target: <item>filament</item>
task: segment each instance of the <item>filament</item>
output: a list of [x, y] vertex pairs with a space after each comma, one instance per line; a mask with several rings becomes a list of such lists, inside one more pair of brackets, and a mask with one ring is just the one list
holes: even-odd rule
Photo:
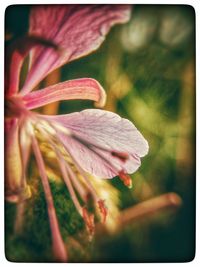
[[38, 167], [44, 191], [47, 204], [48, 212], [50, 223], [51, 232], [52, 236], [53, 250], [56, 258], [62, 262], [66, 262], [67, 260], [67, 253], [61, 236], [57, 218], [52, 195], [47, 175], [46, 174], [44, 162], [40, 151], [38, 143], [34, 135], [32, 135], [32, 145], [34, 153]]

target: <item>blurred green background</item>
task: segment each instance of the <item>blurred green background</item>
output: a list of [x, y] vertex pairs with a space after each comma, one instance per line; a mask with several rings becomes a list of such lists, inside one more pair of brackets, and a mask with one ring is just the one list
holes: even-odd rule
[[[76, 212], [65, 187], [52, 181], [51, 185], [55, 198], [55, 202], [61, 227], [61, 232], [69, 247], [70, 261], [75, 262], [180, 262], [192, 260], [195, 254], [195, 101], [195, 11], [191, 6], [175, 5], [134, 5], [131, 21], [124, 25], [117, 25], [111, 30], [101, 48], [94, 53], [64, 66], [59, 73], [61, 81], [75, 78], [90, 77], [97, 79], [106, 90], [108, 99], [105, 109], [116, 112], [121, 116], [131, 120], [149, 142], [150, 152], [143, 160], [139, 170], [132, 175], [133, 183], [133, 188], [129, 189], [123, 186], [119, 179], [115, 178], [109, 182], [119, 190], [120, 210], [124, 210], [137, 204], [168, 192], [174, 192], [182, 199], [182, 205], [173, 212], [164, 209], [160, 212], [151, 214], [127, 224], [114, 234], [105, 234], [95, 238], [92, 242], [88, 242], [87, 238], [80, 237], [79, 232], [85, 227]], [[32, 199], [27, 201], [26, 219], [23, 231], [20, 235], [14, 234], [15, 206], [11, 204], [5, 204], [6, 236], [6, 257], [12, 261], [52, 261], [50, 236], [44, 197], [39, 181]], [[30, 6], [17, 5], [8, 7], [6, 11], [6, 43], [26, 33], [28, 28], [28, 18]], [[59, 113], [67, 113], [82, 110], [86, 108], [93, 108], [93, 104], [89, 101], [63, 101], [59, 107]]]

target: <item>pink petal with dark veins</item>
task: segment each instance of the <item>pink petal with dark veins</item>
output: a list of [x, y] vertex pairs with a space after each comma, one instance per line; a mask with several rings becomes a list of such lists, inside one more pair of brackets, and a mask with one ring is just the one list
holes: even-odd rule
[[26, 56], [32, 47], [37, 45], [38, 44], [42, 45], [43, 46], [50, 47], [56, 49], [57, 47], [50, 41], [46, 40], [43, 38], [32, 36], [25, 36], [23, 37], [18, 39], [9, 46], [6, 51], [6, 67], [5, 86], [6, 96], [10, 96], [18, 92], [19, 88], [19, 86], [20, 74], [23, 62]]
[[55, 69], [68, 62], [88, 54], [97, 49], [104, 40], [106, 35], [112, 26], [118, 23], [123, 23], [128, 21], [130, 15], [131, 5], [41, 5], [39, 6], [33, 6], [30, 17], [30, 28], [29, 33], [34, 35], [41, 36], [54, 42], [61, 48], [60, 53], [56, 53], [49, 49], [43, 48], [40, 46], [31, 51], [30, 66], [30, 70], [23, 89], [23, 93], [28, 92], [49, 73]]
[[[122, 118], [114, 113], [96, 109], [92, 109], [67, 115], [51, 116], [42, 116], [44, 118], [52, 121], [52, 125], [56, 122], [70, 130], [76, 135], [87, 142], [94, 144], [107, 150], [106, 152], [98, 148], [94, 148], [100, 155], [106, 158], [106, 162], [94, 152], [89, 149], [82, 143], [72, 137], [61, 132], [58, 133], [59, 138], [64, 144], [69, 152], [76, 160], [85, 171], [98, 176], [107, 178], [111, 178], [117, 175], [119, 170], [123, 170], [128, 173], [133, 173], [140, 167], [140, 157], [145, 156], [148, 152], [148, 143], [134, 125], [128, 120]], [[125, 162], [124, 162], [113, 156], [109, 151], [116, 151], [128, 153], [129, 159]], [[114, 164], [117, 168], [114, 170], [107, 162]]]
[[31, 92], [24, 96], [23, 99], [27, 108], [32, 109], [40, 107], [53, 102], [63, 100], [82, 99], [86, 99], [95, 101], [98, 106], [101, 107], [105, 104], [106, 94], [104, 90], [101, 86], [96, 80], [89, 78], [83, 78], [81, 79], [77, 79], [64, 82], [39, 90]]

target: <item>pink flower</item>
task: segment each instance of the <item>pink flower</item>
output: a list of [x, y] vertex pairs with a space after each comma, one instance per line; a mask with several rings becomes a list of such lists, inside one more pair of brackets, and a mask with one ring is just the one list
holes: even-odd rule
[[[40, 147], [40, 142], [46, 142], [56, 156], [63, 179], [67, 186], [72, 199], [77, 210], [85, 221], [91, 235], [94, 230], [94, 216], [88, 213], [86, 207], [81, 206], [76, 194], [77, 191], [84, 202], [87, 202], [88, 192], [94, 199], [105, 221], [107, 213], [107, 209], [104, 204], [104, 200], [100, 199], [91, 183], [87, 173], [103, 178], [111, 178], [118, 175], [127, 186], [131, 186], [131, 180], [128, 174], [136, 171], [141, 163], [140, 158], [148, 153], [148, 143], [132, 123], [114, 113], [96, 109], [92, 109], [65, 115], [47, 116], [31, 111], [54, 101], [76, 99], [87, 99], [95, 101], [100, 108], [104, 105], [106, 98], [105, 91], [95, 79], [85, 78], [67, 81], [36, 91], [32, 91], [36, 85], [55, 69], [68, 62], [90, 53], [98, 48], [104, 40], [105, 36], [113, 25], [128, 21], [130, 14], [130, 5], [83, 5], [34, 6], [31, 11], [29, 35], [17, 40], [7, 52], [6, 71], [6, 88], [5, 92], [6, 108], [5, 128], [6, 140], [6, 199], [13, 202], [23, 201], [31, 195], [26, 177], [26, 173], [31, 147], [34, 154], [45, 193], [52, 236], [53, 251], [56, 258], [60, 261], [67, 261], [67, 253], [60, 232], [44, 162]], [[23, 87], [19, 89], [19, 82], [22, 65], [26, 56], [29, 56], [29, 66], [26, 79]], [[81, 176], [82, 181], [78, 180], [77, 173]]]

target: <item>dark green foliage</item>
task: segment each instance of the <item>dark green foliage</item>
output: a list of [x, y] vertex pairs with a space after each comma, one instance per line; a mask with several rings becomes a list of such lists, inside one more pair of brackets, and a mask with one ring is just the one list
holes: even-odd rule
[[[14, 234], [15, 210], [15, 205], [10, 204], [6, 205], [6, 227], [6, 255], [9, 261], [26, 262], [38, 262], [53, 261], [53, 256], [51, 250], [51, 237], [44, 193], [41, 184], [39, 184], [37, 194], [26, 203], [26, 209], [23, 222], [23, 229], [20, 234]], [[68, 192], [64, 184], [56, 184], [51, 181], [51, 186], [61, 232], [64, 241], [67, 242], [67, 238], [73, 236], [84, 229], [83, 221], [75, 209]]]

